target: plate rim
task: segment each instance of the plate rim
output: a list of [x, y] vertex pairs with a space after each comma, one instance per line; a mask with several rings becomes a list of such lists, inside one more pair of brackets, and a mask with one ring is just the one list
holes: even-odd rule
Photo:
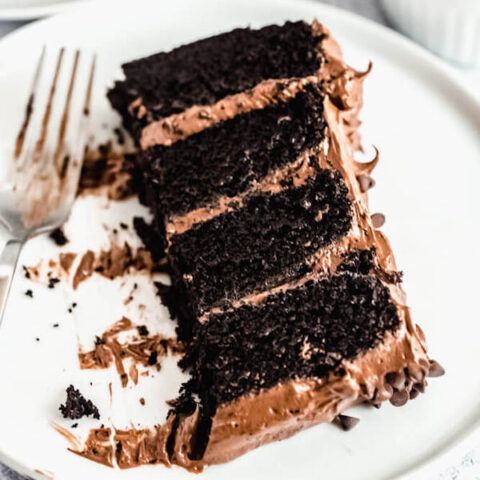
[[83, 0], [71, 0], [69, 1], [52, 3], [36, 7], [0, 7], [0, 21], [24, 21], [33, 20], [55, 15], [60, 13], [80, 3]]
[[[443, 60], [409, 38], [390, 28], [358, 14], [333, 5], [321, 3], [315, 0], [260, 0], [267, 3], [302, 4], [312, 10], [312, 14], [320, 16], [324, 12], [366, 31], [371, 35], [386, 39], [397, 48], [425, 62], [427, 66], [434, 70], [462, 97], [458, 103], [469, 107], [474, 114], [472, 118], [480, 129], [480, 98], [470, 91], [457, 72]], [[2, 16], [4, 10], [0, 9], [0, 20], [9, 19], [39, 19], [22, 26], [6, 35], [0, 39], [0, 60], [9, 43], [20, 37], [30, 30], [41, 30], [43, 26], [74, 14], [76, 10], [89, 9], [94, 3], [104, 9], [107, 4], [117, 5], [121, 3], [125, 5], [133, 5], [127, 0], [74, 0], [74, 1], [27, 9], [31, 12], [36, 11], [36, 15], [30, 16], [24, 11], [25, 17], [10, 18]], [[474, 437], [480, 437], [480, 417], [479, 419], [455, 435], [453, 439], [441, 445], [437, 451], [394, 473], [381, 478], [381, 480], [403, 480], [412, 479], [435, 464], [439, 464], [450, 454], [456, 452]], [[0, 462], [15, 471], [35, 479], [42, 480], [49, 479], [48, 473], [32, 470], [20, 460], [0, 450]], [[14, 11], [27, 10], [19, 8], [6, 10]], [[40, 18], [48, 15], [53, 15], [47, 18]]]

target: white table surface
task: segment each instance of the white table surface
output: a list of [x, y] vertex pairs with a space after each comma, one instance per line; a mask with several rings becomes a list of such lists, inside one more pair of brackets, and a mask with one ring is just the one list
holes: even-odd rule
[[[480, 480], [480, 445], [472, 445], [470, 450], [452, 459], [451, 466], [439, 472], [432, 471], [425, 480]], [[351, 10], [380, 23], [389, 26], [388, 22], [382, 12], [377, 0], [319, 0], [325, 3], [334, 5]], [[480, 99], [480, 71], [475, 72], [455, 69], [458, 75], [467, 87]], [[0, 38], [12, 31], [24, 25], [29, 22], [12, 22], [0, 22]], [[24, 478], [4, 466], [0, 464], [0, 480], [24, 480]]]

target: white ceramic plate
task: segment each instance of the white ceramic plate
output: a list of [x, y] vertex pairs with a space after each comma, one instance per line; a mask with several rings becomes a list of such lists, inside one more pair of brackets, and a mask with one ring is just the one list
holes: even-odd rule
[[[349, 63], [364, 69], [372, 58], [375, 67], [366, 84], [363, 133], [365, 141], [377, 145], [383, 157], [375, 174], [378, 183], [372, 193], [372, 210], [387, 213], [386, 232], [391, 239], [400, 267], [405, 270], [405, 285], [414, 317], [426, 332], [431, 354], [448, 370], [444, 378], [432, 379], [426, 393], [400, 409], [385, 404], [381, 409], [359, 408], [360, 426], [347, 434], [325, 424], [304, 432], [288, 440], [262, 447], [227, 465], [213, 467], [203, 474], [203, 479], [291, 478], [322, 478], [340, 480], [374, 480], [396, 478], [415, 468], [415, 478], [436, 478], [419, 469], [473, 431], [480, 412], [480, 384], [476, 367], [480, 364], [478, 295], [480, 260], [479, 238], [480, 108], [437, 60], [400, 36], [350, 14], [314, 3], [279, 0], [230, 2], [225, 0], [127, 1], [116, 0], [86, 5], [15, 32], [0, 43], [0, 89], [1, 95], [0, 140], [7, 146], [21, 117], [24, 94], [40, 44], [66, 44], [94, 48], [99, 52], [95, 112], [97, 137], [106, 134], [102, 125], [119, 120], [110, 110], [103, 94], [118, 74], [120, 62], [243, 25], [260, 25], [292, 19], [319, 19], [330, 28], [344, 49]], [[67, 384], [74, 383], [98, 404], [106, 422], [119, 426], [161, 421], [167, 409], [162, 400], [174, 397], [180, 378], [173, 359], [167, 359], [159, 376], [143, 381], [139, 389], [121, 391], [114, 371], [79, 371], [77, 363], [77, 339], [85, 345], [123, 314], [122, 302], [135, 277], [112, 282], [94, 276], [75, 293], [61, 283], [54, 291], [34, 285], [34, 301], [23, 295], [30, 283], [19, 274], [15, 281], [5, 323], [0, 333], [0, 459], [35, 478], [43, 478], [38, 471], [53, 472], [57, 480], [191, 478], [185, 471], [156, 466], [127, 471], [111, 470], [68, 453], [66, 442], [48, 425], [51, 420], [62, 423], [57, 410]], [[106, 220], [113, 225], [143, 209], [133, 200], [115, 204], [89, 197], [78, 202], [66, 230], [74, 242], [63, 249], [97, 248], [108, 243], [108, 237], [99, 225]], [[173, 324], [157, 304], [148, 281], [137, 276], [144, 286], [142, 299], [152, 305], [145, 320], [137, 319], [133, 310], [127, 313], [140, 323], [145, 321], [160, 332], [172, 332]], [[20, 264], [29, 264], [58, 255], [58, 250], [46, 238], [37, 238], [27, 246]], [[73, 316], [65, 312], [72, 300], [80, 303]], [[112, 380], [114, 392], [111, 407], [107, 388]], [[146, 397], [147, 406], [139, 408], [139, 395]], [[96, 424], [82, 421], [83, 429]]]
[[28, 20], [53, 15], [63, 11], [81, 0], [0, 0], [0, 20]]

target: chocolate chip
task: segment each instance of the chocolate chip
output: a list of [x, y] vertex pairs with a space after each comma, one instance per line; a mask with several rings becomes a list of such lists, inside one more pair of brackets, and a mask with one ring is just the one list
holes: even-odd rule
[[28, 289], [25, 293], [25, 295], [31, 298], [33, 298], [33, 291], [30, 289]]
[[393, 387], [398, 390], [404, 387], [405, 377], [404, 373], [402, 372], [391, 372], [386, 375], [386, 379], [387, 383], [391, 385]]
[[412, 388], [420, 393], [424, 393], [425, 389], [425, 383], [415, 383]]
[[437, 377], [441, 376], [445, 374], [445, 370], [444, 369], [437, 361], [433, 360], [431, 360], [429, 370], [427, 376], [430, 377]]
[[349, 431], [353, 429], [360, 421], [360, 419], [358, 418], [346, 415], [340, 414], [332, 421], [332, 425], [333, 424], [339, 427], [343, 430], [345, 431]]
[[360, 189], [362, 193], [364, 193], [375, 186], [375, 181], [373, 178], [366, 174], [362, 174], [357, 177], [357, 181], [359, 182]]
[[390, 400], [390, 403], [395, 406], [398, 407], [405, 405], [409, 398], [409, 393], [405, 390], [396, 390], [393, 394]]
[[371, 217], [372, 223], [374, 227], [375, 228], [379, 228], [383, 226], [385, 222], [385, 215], [384, 215], [380, 213], [373, 213]]
[[420, 393], [418, 390], [412, 389], [410, 393], [409, 398], [412, 400], [417, 397]]
[[423, 369], [420, 365], [414, 364], [412, 364], [408, 367], [407, 372], [408, 376], [414, 381], [414, 383], [422, 382], [424, 380], [425, 374], [424, 370]]

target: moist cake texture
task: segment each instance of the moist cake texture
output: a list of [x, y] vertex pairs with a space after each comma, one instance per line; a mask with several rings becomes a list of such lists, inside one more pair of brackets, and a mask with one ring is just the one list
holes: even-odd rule
[[[289, 22], [256, 30], [239, 29], [123, 65], [125, 79], [116, 83], [108, 96], [139, 146], [138, 163], [143, 181], [142, 198], [154, 214], [152, 226], [136, 223], [154, 257], [168, 264], [172, 286], [158, 284], [159, 293], [178, 322], [178, 337], [186, 346], [180, 366], [190, 373], [164, 425], [148, 433], [134, 431], [117, 436], [116, 463], [122, 467], [158, 462], [200, 471], [207, 465], [229, 461], [260, 445], [285, 438], [320, 422], [330, 422], [351, 406], [363, 403], [377, 406], [387, 400], [399, 407], [425, 390], [426, 376], [438, 376], [443, 370], [428, 357], [423, 332], [412, 321], [390, 245], [369, 213], [367, 191], [375, 184], [370, 176], [379, 158], [363, 164], [353, 158], [359, 148], [358, 116], [362, 103], [362, 84], [367, 72], [358, 72], [344, 64], [340, 49], [327, 30], [316, 22]], [[100, 461], [93, 451], [93, 439], [81, 454]]]

